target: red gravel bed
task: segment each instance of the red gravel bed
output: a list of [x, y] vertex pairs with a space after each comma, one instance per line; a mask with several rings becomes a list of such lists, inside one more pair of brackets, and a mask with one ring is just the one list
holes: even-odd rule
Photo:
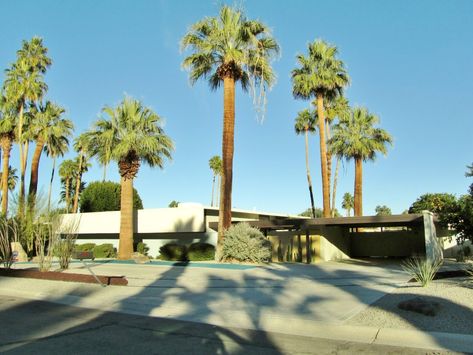
[[[57, 272], [53, 271], [41, 272], [35, 269], [20, 269], [16, 270], [0, 269], [0, 276], [10, 277], [29, 278], [46, 280], [63, 281], [71, 282], [92, 283], [98, 283], [92, 275], [87, 275], [81, 274]], [[124, 276], [110, 276], [96, 275], [102, 283], [106, 285], [125, 286], [129, 283]]]

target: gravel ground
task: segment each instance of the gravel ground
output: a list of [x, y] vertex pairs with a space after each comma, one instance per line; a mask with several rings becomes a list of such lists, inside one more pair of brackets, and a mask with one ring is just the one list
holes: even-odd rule
[[[348, 320], [345, 324], [382, 327], [387, 328], [403, 328], [454, 333], [473, 334], [473, 278], [451, 278], [449, 279], [436, 280], [424, 288], [417, 283], [410, 283], [403, 287], [398, 288], [383, 297], [363, 311]], [[440, 309], [434, 317], [400, 309], [396, 306], [401, 302], [416, 297], [420, 297], [428, 301], [440, 303]]]

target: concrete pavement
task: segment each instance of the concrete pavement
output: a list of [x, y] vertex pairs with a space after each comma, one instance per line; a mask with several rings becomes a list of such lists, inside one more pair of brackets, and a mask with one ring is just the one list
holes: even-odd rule
[[311, 354], [351, 354], [355, 353], [372, 354], [386, 353], [391, 354], [446, 354], [451, 352], [428, 351], [403, 347], [324, 339], [218, 326], [154, 317], [134, 316], [121, 313], [106, 312], [39, 301], [31, 301], [13, 297], [0, 297], [0, 317], [5, 331], [0, 332], [0, 353], [5, 354], [62, 354], [66, 353], [109, 354], [149, 353], [158, 354]]
[[[433, 349], [450, 349], [460, 351], [470, 351], [473, 347], [473, 337], [457, 337], [443, 333], [433, 334], [423, 332], [402, 330], [402, 335], [395, 330], [340, 325], [346, 320], [398, 286], [404, 284], [409, 278], [396, 264], [376, 263], [366, 263], [362, 261], [351, 261], [342, 263], [330, 262], [317, 265], [277, 264], [264, 267], [231, 270], [215, 268], [185, 267], [145, 265], [95, 264], [93, 269], [99, 275], [125, 275], [129, 281], [128, 287], [110, 286], [105, 288], [95, 285], [8, 278], [0, 278], [0, 294], [38, 300], [43, 300], [93, 309], [211, 324], [216, 326], [255, 330], [296, 336], [313, 337], [356, 342], [395, 345], [401, 338], [403, 346]], [[75, 263], [70, 272], [89, 272], [80, 264]]]

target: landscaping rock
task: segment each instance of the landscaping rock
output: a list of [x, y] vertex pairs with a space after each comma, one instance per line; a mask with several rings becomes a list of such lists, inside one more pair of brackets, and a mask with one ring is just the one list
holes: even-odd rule
[[137, 252], [134, 252], [131, 257], [135, 262], [135, 263], [139, 264], [143, 264], [148, 263], [150, 262], [150, 258], [147, 256]]
[[398, 308], [409, 311], [415, 312], [429, 316], [435, 316], [440, 308], [440, 304], [436, 302], [426, 300], [420, 297], [416, 297], [408, 300], [403, 301], [398, 304]]

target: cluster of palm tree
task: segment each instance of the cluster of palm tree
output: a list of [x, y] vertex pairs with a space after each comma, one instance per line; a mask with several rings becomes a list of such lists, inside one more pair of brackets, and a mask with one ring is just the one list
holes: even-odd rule
[[[362, 108], [351, 109], [343, 95], [343, 90], [349, 83], [349, 77], [342, 61], [337, 58], [337, 48], [319, 39], [308, 45], [308, 56], [297, 55], [298, 67], [292, 71], [293, 91], [294, 97], [313, 101], [314, 110], [305, 110], [299, 113], [296, 119], [295, 128], [297, 134], [306, 134], [306, 165], [312, 214], [315, 217], [315, 208], [308, 159], [308, 134], [315, 132], [317, 126], [319, 131], [323, 201], [323, 217], [335, 216], [336, 189], [340, 159], [354, 159], [356, 168], [354, 207], [356, 215], [362, 215], [361, 162], [375, 157], [377, 151], [386, 152], [386, 144], [391, 142], [390, 136], [384, 131], [372, 126], [377, 123], [377, 117]], [[183, 49], [192, 52], [183, 60], [183, 67], [189, 70], [189, 76], [192, 84], [201, 79], [207, 79], [212, 91], [223, 85], [224, 105], [223, 114], [222, 165], [222, 177], [217, 250], [217, 259], [222, 246], [224, 230], [231, 225], [231, 212], [234, 140], [235, 104], [235, 86], [238, 81], [244, 91], [258, 86], [263, 92], [274, 83], [275, 76], [271, 66], [271, 60], [279, 53], [279, 47], [266, 25], [258, 21], [247, 19], [242, 11], [228, 6], [222, 6], [218, 17], [207, 17], [191, 26], [181, 43]], [[331, 193], [332, 156], [337, 158]], [[347, 132], [351, 133], [350, 140], [346, 140]]]
[[[20, 176], [20, 183], [18, 199], [18, 215], [23, 216], [25, 212], [26, 201], [29, 208], [34, 208], [37, 193], [40, 162], [41, 157], [44, 152], [54, 160], [59, 156], [63, 156], [67, 152], [69, 139], [73, 131], [73, 125], [71, 121], [64, 117], [65, 111], [62, 107], [48, 100], [43, 100], [48, 88], [43, 77], [52, 62], [48, 55], [48, 49], [44, 46], [41, 38], [34, 37], [29, 41], [23, 41], [22, 46], [17, 52], [17, 59], [6, 71], [6, 79], [2, 86], [0, 96], [0, 144], [2, 151], [2, 178], [1, 183], [2, 213], [6, 215], [8, 211], [8, 192], [12, 190], [16, 184], [11, 183], [12, 173], [16, 173], [16, 169], [10, 167], [10, 155], [14, 144], [18, 145], [20, 160], [19, 164]], [[29, 190], [26, 195], [26, 176], [30, 143], [36, 143], [31, 161]], [[53, 180], [54, 172], [50, 184], [50, 190]]]
[[[380, 119], [365, 108], [360, 107], [350, 108], [348, 101], [343, 95], [344, 89], [348, 85], [350, 80], [342, 61], [337, 58], [337, 48], [321, 40], [316, 40], [308, 45], [308, 55], [297, 54], [298, 67], [292, 71], [293, 93], [294, 97], [312, 101], [314, 108], [301, 111], [296, 118], [295, 123], [296, 134], [305, 133], [306, 137], [306, 165], [311, 204], [314, 212], [312, 185], [309, 171], [308, 154], [308, 132], [315, 132], [318, 127], [319, 136], [323, 202], [323, 217], [335, 217], [336, 190], [340, 160], [355, 160], [354, 210], [355, 216], [362, 216], [362, 162], [368, 160], [374, 160], [378, 151], [386, 155], [387, 145], [393, 141], [387, 131], [374, 127]], [[332, 182], [332, 156], [336, 156], [336, 167]]]

